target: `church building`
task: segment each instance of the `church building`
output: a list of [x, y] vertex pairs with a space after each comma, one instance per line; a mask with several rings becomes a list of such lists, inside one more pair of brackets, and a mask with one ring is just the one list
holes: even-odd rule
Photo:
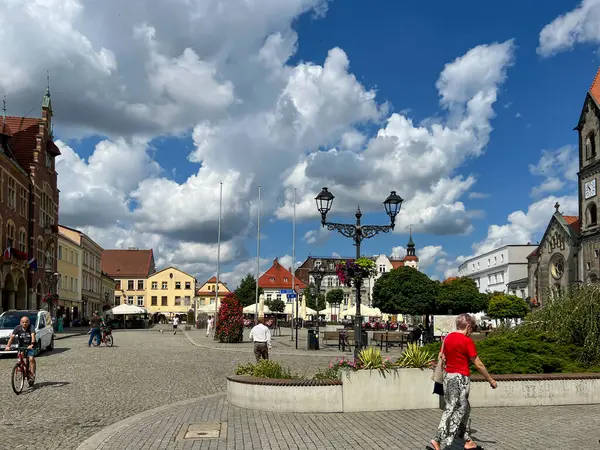
[[537, 248], [528, 256], [529, 291], [534, 303], [542, 304], [551, 294], [572, 284], [595, 282], [600, 281], [600, 229], [598, 225], [598, 198], [597, 187], [600, 174], [600, 155], [597, 150], [600, 144], [600, 68], [587, 94], [580, 117], [575, 129], [578, 133], [579, 143], [578, 204], [578, 216], [565, 216], [561, 213], [559, 203], [555, 205], [556, 210]]

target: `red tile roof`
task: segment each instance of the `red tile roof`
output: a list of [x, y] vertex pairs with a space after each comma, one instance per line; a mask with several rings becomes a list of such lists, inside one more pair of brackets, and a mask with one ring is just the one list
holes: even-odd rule
[[458, 277], [450, 277], [446, 279], [442, 282], [444, 283], [448, 283], [458, 279]]
[[397, 268], [405, 266], [404, 265], [404, 261], [402, 260], [391, 260], [390, 262], [393, 268], [393, 269], [397, 269]]
[[[273, 265], [260, 277], [258, 283], [260, 288], [267, 289], [292, 289], [292, 273], [280, 264], [277, 258], [275, 258]], [[308, 286], [303, 281], [296, 277], [295, 282], [295, 289], [304, 289]]]
[[147, 278], [151, 273], [154, 263], [153, 250], [135, 250], [104, 250], [102, 254], [102, 270], [112, 277], [117, 279], [124, 278]]
[[[33, 162], [33, 153], [37, 145], [37, 136], [40, 131], [40, 124], [43, 120], [39, 118], [32, 118], [8, 116], [1, 121], [4, 121], [12, 133], [12, 137], [8, 141], [11, 150], [18, 162], [24, 170], [29, 171], [29, 167]], [[50, 141], [47, 148], [49, 152], [55, 155], [61, 155], [60, 151], [54, 143]]]
[[563, 218], [572, 229], [578, 234], [580, 233], [580, 226], [579, 217], [577, 216], [563, 216]]
[[3, 135], [10, 137], [13, 137], [13, 135], [12, 131], [5, 120], [1, 119], [0, 120], [0, 134]]
[[589, 91], [589, 92], [598, 104], [600, 104], [600, 68], [599, 68], [594, 79]]
[[415, 255], [408, 255], [404, 257], [403, 261], [419, 261], [418, 257]]

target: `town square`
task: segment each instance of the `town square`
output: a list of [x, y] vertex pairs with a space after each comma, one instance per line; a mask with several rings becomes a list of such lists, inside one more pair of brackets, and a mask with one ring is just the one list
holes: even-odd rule
[[600, 0], [559, 0], [489, 4], [436, 1], [432, 4], [357, 0], [102, 0], [0, 0], [0, 101], [0, 444], [0, 449], [149, 449], [395, 449], [458, 450], [600, 448], [600, 236], [599, 209], [600, 150]]

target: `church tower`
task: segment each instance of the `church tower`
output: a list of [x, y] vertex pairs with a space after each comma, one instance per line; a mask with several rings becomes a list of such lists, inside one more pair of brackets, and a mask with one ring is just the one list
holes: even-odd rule
[[581, 253], [578, 258], [579, 266], [579, 279], [584, 282], [597, 280], [600, 275], [600, 230], [598, 222], [598, 186], [600, 175], [600, 154], [598, 150], [600, 143], [600, 68], [586, 96], [583, 108], [576, 128], [579, 140], [579, 168], [578, 181], [579, 213]]
[[419, 266], [419, 259], [415, 253], [415, 246], [414, 242], [412, 238], [412, 233], [411, 231], [409, 240], [407, 246], [407, 253], [403, 260], [404, 262], [404, 266], [414, 268], [418, 270]]

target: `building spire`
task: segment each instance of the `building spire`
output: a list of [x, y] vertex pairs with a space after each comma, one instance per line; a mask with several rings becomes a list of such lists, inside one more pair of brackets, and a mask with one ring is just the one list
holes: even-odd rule
[[415, 246], [414, 242], [412, 238], [412, 223], [409, 227], [409, 240], [407, 244], [407, 256], [415, 256]]
[[50, 77], [48, 69], [47, 71], [47, 77], [46, 75], [47, 85], [46, 92], [43, 98], [42, 103], [42, 109], [46, 109], [52, 114], [51, 98], [50, 89]]

